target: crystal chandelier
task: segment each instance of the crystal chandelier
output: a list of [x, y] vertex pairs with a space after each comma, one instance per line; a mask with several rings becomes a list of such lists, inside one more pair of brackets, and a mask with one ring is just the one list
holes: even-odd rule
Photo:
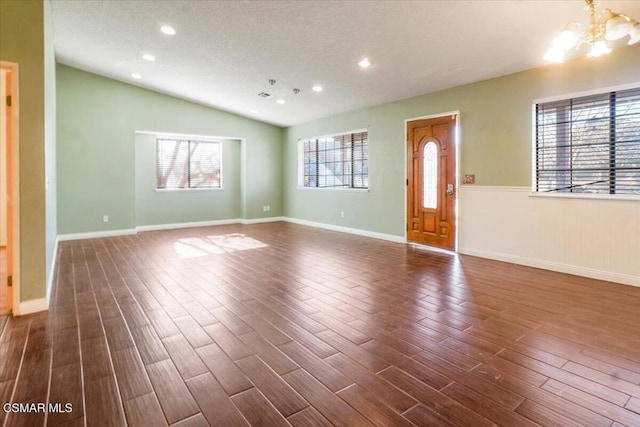
[[564, 31], [554, 39], [552, 48], [545, 55], [543, 59], [554, 62], [563, 62], [566, 51], [574, 49], [580, 49], [587, 45], [588, 50], [587, 57], [597, 57], [611, 52], [610, 42], [622, 39], [629, 35], [628, 46], [640, 42], [640, 23], [624, 14], [614, 12], [607, 8], [596, 14], [595, 10], [599, 5], [592, 0], [585, 0], [585, 8], [590, 14], [589, 24], [585, 24], [572, 21], [566, 27]]

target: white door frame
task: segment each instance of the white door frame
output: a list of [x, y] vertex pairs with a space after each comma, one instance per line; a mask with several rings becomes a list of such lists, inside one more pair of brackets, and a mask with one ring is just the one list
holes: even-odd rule
[[[11, 158], [6, 160], [11, 163], [12, 170], [11, 182], [12, 196], [12, 229], [6, 232], [11, 233], [12, 239], [12, 305], [11, 309], [14, 316], [20, 315], [20, 304], [21, 300], [20, 283], [21, 264], [20, 259], [20, 190], [19, 179], [20, 173], [19, 114], [20, 109], [19, 104], [19, 67], [17, 63], [0, 60], [0, 68], [6, 69], [11, 71], [11, 78], [12, 94], [11, 105], [12, 109], [11, 126], [12, 132], [10, 141], [7, 141], [7, 145], [11, 147]], [[0, 93], [5, 94], [4, 88], [0, 88]], [[5, 102], [3, 98], [1, 102]]]

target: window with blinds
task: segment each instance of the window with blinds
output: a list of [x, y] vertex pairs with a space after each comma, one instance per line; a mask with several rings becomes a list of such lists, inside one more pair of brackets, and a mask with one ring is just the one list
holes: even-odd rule
[[221, 188], [222, 143], [218, 142], [175, 139], [156, 139], [156, 189], [188, 189], [211, 188]]
[[595, 95], [537, 104], [535, 115], [536, 144], [535, 151], [536, 182], [535, 192], [640, 195], [640, 88], [615, 91]]
[[300, 140], [299, 165], [299, 187], [322, 188], [368, 189], [368, 131], [357, 131], [343, 134]]

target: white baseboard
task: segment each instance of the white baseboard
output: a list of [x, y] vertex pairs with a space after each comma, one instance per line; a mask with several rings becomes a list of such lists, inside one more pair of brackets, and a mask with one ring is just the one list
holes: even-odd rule
[[62, 241], [79, 240], [96, 238], [111, 237], [136, 234], [136, 229], [121, 229], [119, 230], [111, 230], [91, 232], [79, 233], [66, 234], [58, 235], [58, 241]]
[[382, 233], [359, 229], [316, 222], [288, 217], [283, 217], [284, 221], [301, 225], [319, 228], [351, 234], [384, 240], [399, 243], [406, 243], [406, 238], [402, 236], [399, 236]]
[[256, 224], [273, 222], [286, 221], [285, 217], [267, 217], [267, 218], [245, 219], [240, 220], [240, 223], [244, 225]]
[[240, 223], [242, 219], [225, 219], [221, 220], [201, 221], [194, 222], [178, 223], [162, 224], [152, 225], [136, 226], [135, 232], [154, 231], [176, 229], [202, 227], [222, 225], [235, 224]]
[[499, 253], [469, 248], [459, 248], [459, 253], [469, 255], [522, 265], [575, 275], [601, 280], [619, 283], [633, 286], [640, 287], [640, 277], [616, 273], [572, 265], [565, 264], [544, 260], [526, 258], [509, 254]]
[[139, 232], [152, 231], [212, 226], [234, 224], [253, 224], [284, 221], [284, 217], [266, 217], [268, 218], [244, 219], [237, 218], [218, 220], [191, 222], [162, 224], [138, 226], [133, 229], [112, 230], [91, 232], [66, 234], [58, 235], [56, 246], [58, 241], [63, 241], [78, 240], [107, 237], [114, 237], [128, 235], [134, 235]]
[[43, 311], [47, 311], [49, 308], [49, 303], [47, 298], [39, 298], [41, 299], [36, 299], [24, 301], [19, 303], [18, 314], [14, 310], [14, 315], [21, 316]]

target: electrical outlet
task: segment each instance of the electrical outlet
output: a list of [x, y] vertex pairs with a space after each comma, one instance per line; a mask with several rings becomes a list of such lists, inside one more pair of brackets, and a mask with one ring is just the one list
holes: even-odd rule
[[266, 205], [266, 210], [267, 212], [270, 211], [270, 205]]
[[103, 215], [103, 222], [107, 223], [108, 221], [109, 223], [109, 216], [107, 215]]
[[344, 211], [341, 211], [341, 218], [344, 218]]

